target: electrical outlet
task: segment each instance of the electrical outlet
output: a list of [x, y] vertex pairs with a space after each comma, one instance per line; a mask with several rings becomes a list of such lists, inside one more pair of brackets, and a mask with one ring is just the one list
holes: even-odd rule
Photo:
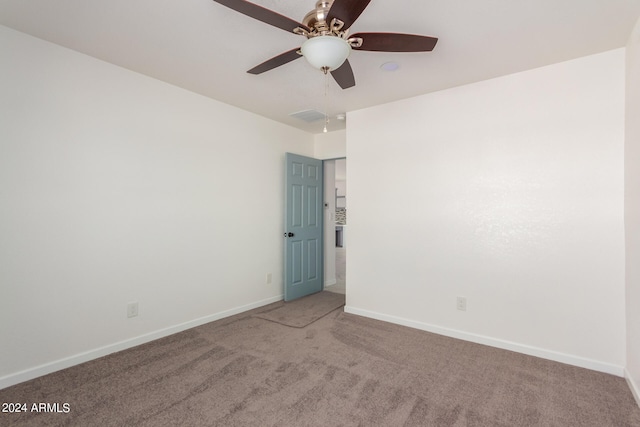
[[266, 276], [266, 284], [271, 284], [272, 282], [272, 273], [267, 273]]
[[457, 306], [456, 304], [457, 310], [463, 311], [466, 311], [467, 304], [466, 297], [459, 297], [461, 296], [457, 297]]
[[138, 316], [138, 302], [132, 302], [127, 305], [127, 317], [130, 318]]

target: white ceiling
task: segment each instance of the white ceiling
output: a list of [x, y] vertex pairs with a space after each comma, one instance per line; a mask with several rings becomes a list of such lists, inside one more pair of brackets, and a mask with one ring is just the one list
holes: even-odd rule
[[[256, 76], [245, 71], [278, 54], [299, 46], [304, 38], [247, 17], [209, 0], [0, 0], [0, 23], [15, 29], [152, 77], [313, 133], [322, 132], [323, 121], [309, 123], [290, 117], [290, 113], [308, 109], [324, 111], [324, 76], [301, 59]], [[354, 88], [342, 90], [331, 79], [328, 109], [330, 116], [396, 100], [538, 67], [624, 46], [640, 13], [640, 0], [373, 0], [352, 27], [351, 32], [401, 32], [436, 36], [440, 40], [432, 53], [387, 53], [354, 51], [349, 58], [357, 81]], [[258, 4], [298, 21], [314, 7], [315, 0], [253, 0]], [[380, 65], [389, 61], [396, 61], [401, 67], [395, 72], [381, 71]], [[344, 129], [344, 123], [333, 118], [329, 130]]]

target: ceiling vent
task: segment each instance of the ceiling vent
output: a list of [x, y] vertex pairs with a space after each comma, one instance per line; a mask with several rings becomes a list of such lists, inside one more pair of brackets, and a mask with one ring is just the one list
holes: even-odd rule
[[316, 110], [305, 110], [295, 113], [291, 113], [290, 116], [304, 121], [309, 123], [325, 119], [325, 114], [320, 112]]

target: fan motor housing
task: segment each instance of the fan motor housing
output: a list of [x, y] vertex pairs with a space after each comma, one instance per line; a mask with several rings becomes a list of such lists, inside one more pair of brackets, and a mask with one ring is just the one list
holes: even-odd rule
[[308, 28], [322, 30], [321, 26], [328, 28], [328, 24], [326, 21], [328, 14], [332, 4], [333, 4], [333, 0], [321, 0], [316, 3], [316, 8], [307, 14], [301, 22], [308, 27]]

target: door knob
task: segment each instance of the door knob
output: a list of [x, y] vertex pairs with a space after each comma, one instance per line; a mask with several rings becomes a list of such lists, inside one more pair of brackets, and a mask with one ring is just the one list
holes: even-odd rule
[[294, 233], [290, 232], [286, 233], [285, 231], [284, 236], [285, 237], [293, 237], [294, 235]]

